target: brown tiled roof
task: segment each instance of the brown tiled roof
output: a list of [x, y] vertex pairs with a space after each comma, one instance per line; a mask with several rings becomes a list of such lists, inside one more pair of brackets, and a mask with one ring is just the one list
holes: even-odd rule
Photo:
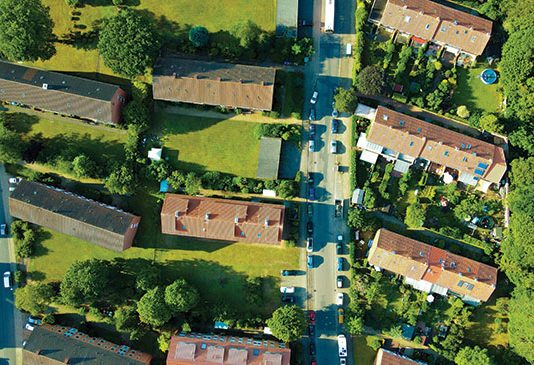
[[285, 207], [281, 205], [248, 202], [173, 194], [166, 194], [161, 213], [162, 233], [169, 234], [229, 241], [241, 241], [262, 243], [279, 244], [282, 240]]
[[[482, 301], [487, 301], [495, 288], [497, 281], [497, 269], [490, 266], [415, 240], [381, 228], [376, 235], [369, 253], [369, 264], [415, 280], [423, 280], [447, 288], [451, 291], [462, 295], [466, 295]], [[470, 285], [474, 286], [471, 290], [467, 289]], [[457, 285], [461, 282], [466, 285]]]
[[483, 18], [439, 4], [429, 0], [388, 0], [380, 20], [381, 24], [429, 41], [437, 41], [451, 46], [475, 55], [481, 55], [490, 39], [492, 28], [492, 22]]
[[275, 76], [275, 68], [225, 63], [221, 63], [175, 58], [164, 58], [158, 60], [154, 68], [153, 79], [153, 91], [154, 99], [189, 103], [226, 106], [260, 110], [272, 110]]
[[147, 365], [151, 363], [152, 356], [146, 353], [141, 352], [124, 345], [118, 345], [102, 339], [90, 336], [81, 332], [74, 328], [65, 327], [57, 325], [48, 325], [35, 326], [35, 327], [25, 345], [24, 350], [35, 355], [28, 357], [24, 356], [24, 364], [29, 365], [48, 363], [46, 359], [57, 360], [57, 363], [67, 363], [66, 360], [70, 360], [69, 364], [73, 363], [87, 365]]
[[[3, 61], [0, 61], [0, 100], [19, 103], [54, 112], [81, 117], [108, 123], [113, 123], [112, 110], [112, 100], [115, 94], [120, 88], [118, 86], [97, 81], [59, 73], [36, 69]], [[47, 89], [43, 89], [43, 84], [47, 84]]]
[[402, 355], [400, 355], [384, 349], [379, 349], [375, 360], [374, 365], [424, 365], [427, 363], [416, 361]]
[[[421, 157], [432, 162], [456, 169], [494, 183], [499, 183], [506, 170], [506, 162], [503, 148], [462, 134], [389, 109], [380, 105], [376, 112], [376, 116], [368, 134], [367, 140], [395, 151], [416, 158]], [[482, 167], [487, 165], [486, 170]]]
[[171, 338], [166, 365], [187, 365], [191, 364], [206, 365], [220, 364], [223, 365], [289, 365], [291, 352], [283, 343], [267, 340], [258, 340], [250, 338], [196, 333], [181, 333]]

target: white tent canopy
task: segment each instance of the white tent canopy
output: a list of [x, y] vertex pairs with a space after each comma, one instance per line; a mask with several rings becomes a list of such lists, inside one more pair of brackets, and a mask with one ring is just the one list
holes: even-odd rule
[[151, 148], [149, 152], [148, 153], [148, 158], [153, 161], [157, 161], [161, 160], [162, 154], [162, 148]]

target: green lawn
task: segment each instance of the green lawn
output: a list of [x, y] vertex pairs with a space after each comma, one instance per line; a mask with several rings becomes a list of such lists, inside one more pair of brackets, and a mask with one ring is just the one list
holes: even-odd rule
[[257, 168], [259, 149], [259, 140], [254, 137], [253, 131], [256, 123], [250, 122], [202, 118], [161, 112], [157, 112], [154, 117], [153, 133], [163, 135], [164, 144], [166, 149], [164, 153], [169, 157], [169, 162], [179, 169], [191, 170], [199, 172], [211, 170], [234, 174], [238, 176], [255, 177]]
[[[223, 302], [240, 311], [248, 309], [243, 303], [243, 297], [235, 294], [243, 291], [244, 279], [248, 276], [260, 276], [268, 279], [264, 288], [266, 305], [264, 311], [269, 314], [278, 304], [277, 288], [280, 269], [298, 268], [299, 249], [276, 247], [258, 244], [213, 242], [190, 239], [173, 239], [173, 248], [162, 249], [133, 247], [120, 254], [51, 230], [44, 229], [45, 238], [38, 247], [35, 257], [31, 259], [28, 269], [31, 279], [51, 281], [60, 280], [68, 267], [75, 261], [92, 258], [109, 259], [116, 257], [132, 260], [155, 260], [164, 266], [166, 277], [170, 279], [178, 277], [184, 277], [198, 288], [203, 297], [212, 304]], [[134, 266], [136, 261], [130, 261]]]
[[[158, 0], [130, 0], [125, 2], [139, 5], [131, 7], [140, 10], [171, 27], [173, 23], [180, 26], [191, 25], [203, 25], [211, 31], [228, 30], [235, 24], [242, 21], [250, 20], [256, 23], [261, 29], [270, 30], [275, 30], [276, 6], [276, 0], [207, 0], [201, 1], [179, 0], [166, 1]], [[74, 10], [66, 5], [64, 0], [43, 0], [43, 5], [50, 7], [50, 13], [55, 25], [54, 32], [60, 38], [74, 30], [85, 32], [91, 30], [95, 22], [115, 14], [117, 10], [113, 5], [100, 5], [104, 1], [91, 1], [98, 5], [88, 5]], [[110, 69], [104, 65], [96, 50], [89, 50], [77, 49], [68, 45], [56, 43], [56, 53], [51, 59], [44, 62], [40, 61], [32, 64], [38, 67], [62, 71], [70, 71], [93, 76], [95, 72], [104, 75], [114, 75]], [[80, 18], [73, 20], [72, 11], [81, 13], [73, 18]], [[86, 28], [82, 29], [74, 29], [75, 25]], [[111, 4], [111, 0], [108, 0], [105, 4]]]
[[274, 108], [272, 108], [280, 113], [282, 117], [290, 117], [292, 113], [297, 113], [301, 114], [304, 102], [304, 95], [302, 91], [304, 83], [303, 73], [297, 72], [289, 72], [281, 70], [276, 71], [276, 82]]
[[498, 112], [501, 101], [501, 95], [497, 92], [498, 84], [486, 85], [479, 79], [480, 73], [487, 67], [466, 68], [458, 68], [458, 85], [453, 97], [453, 102], [457, 105], [466, 105], [470, 111], [477, 109], [487, 112]]
[[366, 339], [368, 336], [363, 335], [359, 336], [353, 337], [352, 341], [353, 341], [354, 353], [353, 357], [355, 365], [371, 365], [373, 364], [376, 353], [374, 350], [367, 345]]

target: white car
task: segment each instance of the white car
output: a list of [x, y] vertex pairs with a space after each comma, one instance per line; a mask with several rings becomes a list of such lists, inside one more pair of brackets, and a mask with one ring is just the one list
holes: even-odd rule
[[318, 97], [318, 91], [314, 91], [311, 100], [310, 98], [310, 103], [312, 104], [316, 104]]
[[337, 240], [339, 243], [343, 242], [343, 235], [339, 234], [338, 236], [337, 234]]
[[315, 142], [314, 140], [310, 140], [309, 143], [309, 152], [315, 152]]
[[309, 237], [308, 236], [306, 244], [306, 248], [307, 252], [311, 253], [312, 251], [313, 253], [313, 238]]
[[11, 288], [11, 272], [9, 271], [5, 271], [3, 275], [3, 280], [4, 288], [8, 289]]
[[291, 294], [295, 293], [295, 287], [286, 287], [282, 286], [281, 288], [280, 286], [280, 292], [284, 294]]
[[11, 177], [13, 178], [9, 178], [9, 183], [12, 184], [16, 184], [21, 183], [19, 182], [23, 179], [19, 177]]
[[344, 297], [343, 293], [338, 293], [336, 297], [336, 303], [338, 306], [342, 306], [344, 301]]
[[0, 235], [3, 236], [7, 235], [7, 228], [6, 224], [1, 224], [0, 227]]
[[35, 327], [32, 325], [28, 323], [26, 323], [25, 328], [26, 329], [30, 331], [33, 331]]
[[336, 154], [337, 152], [337, 142], [338, 141], [335, 140], [331, 141], [330, 150], [330, 151], [332, 154]]

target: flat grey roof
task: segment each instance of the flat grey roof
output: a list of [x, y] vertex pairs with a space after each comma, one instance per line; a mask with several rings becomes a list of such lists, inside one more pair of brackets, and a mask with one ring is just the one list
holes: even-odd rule
[[262, 137], [260, 141], [259, 152], [258, 166], [257, 173], [257, 178], [266, 179], [278, 179], [278, 173], [281, 153], [282, 139], [280, 138]]

